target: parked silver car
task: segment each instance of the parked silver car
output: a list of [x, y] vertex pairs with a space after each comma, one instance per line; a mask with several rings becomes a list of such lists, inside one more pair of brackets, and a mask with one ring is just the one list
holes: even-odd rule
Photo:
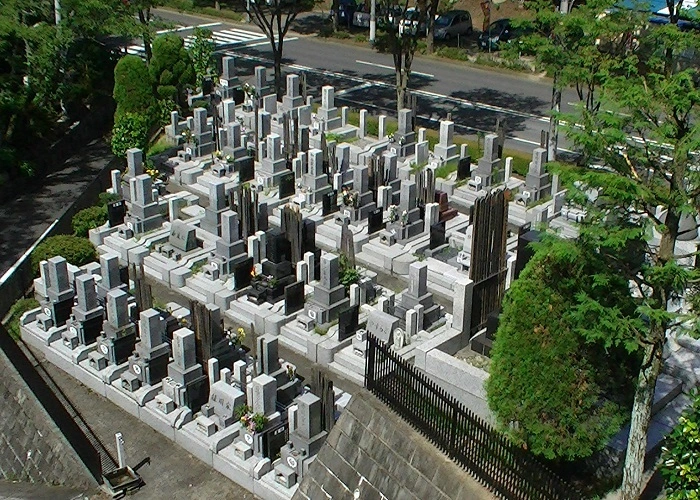
[[448, 40], [455, 37], [465, 35], [470, 35], [473, 31], [471, 15], [468, 11], [455, 10], [442, 14], [436, 18], [434, 24], [434, 38], [440, 40]]

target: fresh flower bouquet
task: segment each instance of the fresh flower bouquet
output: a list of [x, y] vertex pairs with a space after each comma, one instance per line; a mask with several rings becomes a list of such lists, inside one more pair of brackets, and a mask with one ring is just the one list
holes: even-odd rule
[[257, 413], [253, 414], [247, 413], [241, 417], [241, 422], [247, 429], [250, 433], [261, 432], [264, 428], [268, 421], [267, 417], [261, 413]]

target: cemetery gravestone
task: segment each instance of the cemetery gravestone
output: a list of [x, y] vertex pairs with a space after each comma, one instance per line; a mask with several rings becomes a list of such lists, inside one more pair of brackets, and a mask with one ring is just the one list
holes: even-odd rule
[[285, 315], [289, 315], [303, 308], [304, 302], [304, 281], [298, 281], [285, 287]]
[[441, 246], [445, 245], [446, 241], [446, 234], [445, 221], [436, 223], [430, 227], [430, 249], [433, 250]]
[[234, 284], [235, 290], [241, 290], [251, 285], [253, 266], [254, 265], [252, 256], [248, 258], [241, 262], [236, 265], [233, 272], [234, 278]]
[[251, 156], [246, 156], [236, 161], [236, 167], [239, 173], [239, 182], [241, 183], [250, 181], [254, 179], [255, 173], [254, 160]]
[[373, 310], [369, 314], [367, 322], [367, 332], [375, 336], [379, 340], [389, 345], [393, 344], [393, 332], [399, 325], [399, 319], [389, 314], [377, 310]]
[[126, 212], [126, 203], [123, 199], [118, 201], [115, 201], [108, 204], [107, 207], [109, 226], [113, 228], [118, 226], [124, 223]]
[[282, 199], [295, 195], [295, 178], [293, 172], [288, 172], [283, 175], [280, 179], [279, 190], [279, 198]]
[[368, 214], [368, 234], [372, 234], [384, 228], [383, 219], [383, 209], [379, 208], [372, 211]]
[[338, 320], [338, 340], [341, 342], [353, 336], [357, 330], [359, 314], [359, 304], [352, 306], [345, 310], [340, 312]]

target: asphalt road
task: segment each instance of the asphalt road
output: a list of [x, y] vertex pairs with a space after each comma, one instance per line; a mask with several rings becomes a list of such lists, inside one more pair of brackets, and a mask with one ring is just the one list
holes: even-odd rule
[[[505, 147], [527, 152], [539, 144], [541, 131], [548, 128], [548, 115], [551, 99], [551, 80], [543, 77], [475, 67], [456, 62], [417, 56], [414, 62], [409, 86], [418, 96], [418, 112], [420, 125], [437, 129], [437, 122], [451, 113], [458, 133], [469, 136], [494, 130], [497, 118], [505, 124], [507, 136], [511, 139]], [[319, 86], [331, 84], [336, 87], [336, 104], [368, 109], [374, 113], [395, 114], [394, 69], [391, 55], [378, 53], [372, 49], [294, 32], [287, 35], [284, 45], [284, 72], [307, 72], [309, 84], [319, 93]], [[227, 48], [220, 53], [236, 56], [241, 75], [252, 75], [253, 67], [259, 65], [272, 67], [272, 56], [269, 43], [263, 40]], [[158, 15], [172, 23], [183, 26], [211, 23], [212, 19], [159, 10]], [[313, 32], [313, 19], [309, 17], [299, 22], [297, 29], [306, 33]], [[573, 91], [566, 91], [562, 99], [564, 111], [571, 110], [569, 104], [577, 99]], [[219, 26], [209, 28], [214, 32], [237, 26], [224, 22]], [[237, 25], [247, 30], [258, 31], [254, 25]]]

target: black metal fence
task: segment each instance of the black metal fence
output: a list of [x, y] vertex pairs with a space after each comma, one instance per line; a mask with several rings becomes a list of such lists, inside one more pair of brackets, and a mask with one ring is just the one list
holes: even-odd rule
[[531, 454], [514, 444], [455, 399], [372, 335], [368, 335], [365, 382], [367, 388], [406, 420], [452, 459], [468, 470], [474, 477], [502, 498], [517, 500], [565, 500], [582, 498], [575, 490], [543, 465]]

